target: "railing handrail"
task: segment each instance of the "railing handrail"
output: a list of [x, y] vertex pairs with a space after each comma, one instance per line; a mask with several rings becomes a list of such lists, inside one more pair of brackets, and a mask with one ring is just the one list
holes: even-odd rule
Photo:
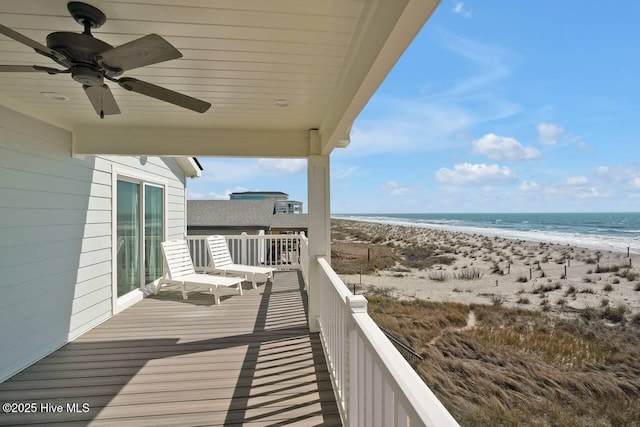
[[[401, 421], [407, 415], [411, 420], [411, 425], [438, 426], [459, 426], [456, 421], [368, 314], [366, 300], [362, 295], [354, 296], [324, 257], [318, 257], [317, 261], [321, 270], [328, 280], [330, 291], [334, 291], [343, 305], [343, 311], [347, 317], [344, 321], [338, 321], [342, 326], [332, 324], [333, 319], [321, 319], [321, 333], [332, 334], [338, 333], [349, 343], [342, 351], [348, 351], [348, 361], [341, 358], [339, 348], [324, 348], [331, 354], [326, 355], [331, 365], [344, 362], [347, 366], [330, 366], [331, 375], [339, 374], [342, 378], [333, 380], [334, 387], [343, 387], [335, 393], [344, 401], [339, 402], [342, 417], [345, 423], [356, 424], [364, 421], [359, 419], [360, 414], [375, 412], [389, 418], [389, 411], [400, 411], [393, 415], [394, 420], [386, 419], [383, 423], [388, 422], [392, 425], [404, 425], [407, 420]], [[365, 406], [377, 405], [368, 396], [363, 404], [358, 389], [357, 382], [364, 380], [357, 377], [357, 367], [360, 362], [359, 355], [364, 351], [368, 351], [368, 357], [375, 360], [375, 364], [389, 387], [393, 392], [393, 402], [384, 401], [384, 405], [390, 405], [385, 410]], [[327, 336], [325, 347], [335, 345], [335, 337]], [[352, 329], [350, 333], [340, 332], [343, 326]], [[360, 346], [360, 340], [365, 344]]]
[[[424, 357], [416, 352], [415, 350], [405, 343], [397, 336], [384, 328], [378, 326], [384, 334], [392, 343], [401, 354], [407, 358], [411, 358], [420, 361], [424, 360]], [[406, 355], [403, 354], [405, 351]]]
[[[226, 240], [244, 238], [258, 240], [270, 240], [279, 239], [283, 240], [290, 239], [299, 239], [301, 235], [295, 234], [269, 234], [253, 235], [242, 233], [243, 234], [223, 235]], [[210, 235], [186, 235], [186, 240], [200, 240], [205, 239]]]
[[[237, 234], [224, 236], [229, 245], [231, 257], [236, 264], [267, 265], [282, 269], [300, 269], [300, 236], [296, 234], [261, 235], [263, 234], [250, 235], [246, 233]], [[206, 268], [210, 260], [207, 248], [206, 249], [208, 235], [185, 235], [189, 246], [196, 271], [200, 271]]]
[[458, 424], [434, 394], [378, 327], [368, 313], [353, 313], [353, 318], [362, 335], [377, 352], [377, 356], [390, 374], [389, 379], [393, 381], [395, 386], [404, 393], [408, 408], [418, 416], [428, 426], [457, 426]]
[[299, 253], [300, 260], [299, 262], [302, 275], [304, 282], [304, 289], [308, 291], [309, 280], [308, 275], [309, 277], [309, 244], [308, 239], [304, 232], [299, 232], [300, 248], [300, 255]]
[[347, 297], [353, 295], [344, 282], [343, 282], [324, 257], [318, 257], [317, 260], [323, 271], [336, 291], [340, 296], [346, 305]]

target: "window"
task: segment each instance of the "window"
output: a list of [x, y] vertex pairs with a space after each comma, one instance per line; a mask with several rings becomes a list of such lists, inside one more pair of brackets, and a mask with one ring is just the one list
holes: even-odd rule
[[114, 297], [118, 299], [135, 291], [139, 291], [142, 286], [152, 283], [163, 275], [163, 260], [161, 248], [161, 243], [165, 238], [165, 207], [166, 201], [165, 192], [165, 186], [142, 179], [118, 174], [116, 184], [115, 257], [115, 284]]
[[139, 198], [140, 188], [140, 184], [119, 180], [117, 181], [117, 271], [117, 296], [120, 297], [140, 287], [140, 232], [141, 232], [139, 219], [141, 207]]
[[144, 206], [145, 218], [145, 225], [144, 229], [145, 237], [145, 284], [149, 284], [163, 275], [163, 258], [161, 248], [161, 243], [164, 239], [164, 200], [162, 188], [149, 185], [145, 185], [145, 202]]

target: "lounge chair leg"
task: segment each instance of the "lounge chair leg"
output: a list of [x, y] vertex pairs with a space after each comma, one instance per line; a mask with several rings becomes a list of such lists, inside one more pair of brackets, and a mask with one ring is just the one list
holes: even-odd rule
[[182, 295], [184, 300], [187, 300], [188, 298], [187, 289], [186, 291], [186, 286], [184, 283], [182, 286]]
[[243, 291], [242, 284], [244, 282], [239, 282], [237, 286], [238, 286], [238, 291], [239, 295], [243, 295]]
[[220, 304], [219, 289], [217, 286], [214, 289], [214, 302], [217, 306], [218, 305]]
[[252, 285], [253, 289], [256, 289], [257, 288], [256, 277], [255, 278], [255, 273], [253, 273], [252, 276]]

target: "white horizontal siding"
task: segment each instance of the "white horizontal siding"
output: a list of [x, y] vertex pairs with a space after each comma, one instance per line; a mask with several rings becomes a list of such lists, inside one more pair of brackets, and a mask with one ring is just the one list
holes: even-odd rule
[[71, 158], [71, 133], [0, 106], [0, 296], [0, 340], [3, 349], [0, 353], [0, 381], [11, 375], [108, 318], [112, 315], [112, 190], [112, 169], [115, 164], [119, 170], [139, 172], [167, 183], [168, 238], [182, 237], [185, 229], [185, 179], [183, 171], [174, 159], [153, 157], [135, 157], [87, 156], [83, 159]]

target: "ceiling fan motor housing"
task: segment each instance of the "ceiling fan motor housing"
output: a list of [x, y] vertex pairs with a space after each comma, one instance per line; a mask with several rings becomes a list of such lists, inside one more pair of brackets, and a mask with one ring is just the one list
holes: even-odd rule
[[107, 43], [95, 38], [90, 35], [67, 32], [55, 32], [47, 35], [46, 42], [48, 47], [64, 55], [72, 61], [71, 72], [73, 79], [85, 85], [92, 86], [101, 86], [104, 81], [103, 72], [96, 62], [96, 55], [114, 48]]
[[102, 86], [104, 83], [104, 78], [102, 72], [93, 68], [88, 66], [79, 65], [71, 67], [71, 72], [72, 78], [76, 81], [81, 83], [87, 86]]

